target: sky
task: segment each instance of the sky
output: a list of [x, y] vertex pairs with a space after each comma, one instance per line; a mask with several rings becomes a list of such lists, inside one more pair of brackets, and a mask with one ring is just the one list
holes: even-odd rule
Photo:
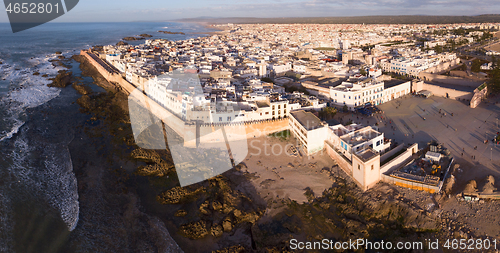
[[[385, 15], [465, 15], [500, 14], [500, 5], [497, 0], [483, 0], [479, 1], [467, 0], [340, 0], [254, 0], [250, 1], [242, 0], [184, 0], [180, 1], [140, 0], [80, 0], [77, 6], [68, 13], [52, 22], [120, 22], [143, 21], [165, 21], [184, 18], [209, 17], [325, 17], [348, 16]], [[9, 22], [3, 5], [0, 15], [0, 22]]]

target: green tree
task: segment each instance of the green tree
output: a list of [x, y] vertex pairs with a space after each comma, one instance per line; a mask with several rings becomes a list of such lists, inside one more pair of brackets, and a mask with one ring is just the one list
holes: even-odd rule
[[360, 68], [360, 73], [361, 75], [366, 76], [367, 75], [367, 71], [363, 68]]
[[450, 43], [451, 52], [452, 50], [453, 52], [456, 48], [456, 44], [454, 40], [452, 39]]
[[436, 46], [432, 49], [438, 54], [442, 53], [443, 51], [443, 47], [439, 45]]
[[488, 82], [488, 92], [491, 93], [496, 94], [500, 93], [500, 67], [497, 63], [497, 65], [490, 73], [490, 79]]
[[474, 72], [480, 72], [481, 62], [479, 59], [475, 59], [474, 61], [473, 59], [471, 66], [471, 70]]
[[319, 113], [320, 118], [323, 120], [328, 120], [332, 119], [336, 115], [337, 111], [335, 108], [331, 107], [324, 107]]

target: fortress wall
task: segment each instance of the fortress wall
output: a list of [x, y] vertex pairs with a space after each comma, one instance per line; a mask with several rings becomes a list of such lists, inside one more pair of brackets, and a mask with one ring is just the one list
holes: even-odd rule
[[457, 58], [457, 59], [445, 62], [442, 63], [434, 67], [426, 69], [424, 72], [429, 73], [437, 73], [446, 71], [460, 64], [460, 58]]
[[[288, 119], [283, 119], [279, 120], [274, 120], [254, 122], [243, 123], [239, 123], [220, 125], [214, 124], [216, 125], [203, 124], [199, 126], [199, 135], [201, 143], [207, 143], [214, 142], [214, 140], [219, 138], [220, 136], [216, 134], [213, 134], [213, 132], [223, 127], [225, 128], [226, 133], [227, 137], [231, 140], [240, 140], [263, 136], [282, 131], [289, 129]], [[245, 133], [245, 135], [240, 135], [240, 133]]]
[[474, 95], [471, 100], [470, 105], [471, 108], [476, 108], [482, 101], [484, 99], [487, 97], [488, 89], [488, 87], [483, 87], [485, 88], [480, 91], [477, 88], [474, 92]]
[[340, 168], [346, 172], [346, 173], [352, 177], [352, 164], [350, 163], [338, 153], [336, 151], [333, 147], [333, 145], [327, 141], [325, 141], [325, 148], [327, 152], [327, 153], [332, 159], [336, 161]]
[[462, 99], [466, 99], [470, 100], [473, 96], [473, 93], [464, 91], [461, 91], [449, 88], [439, 86], [430, 84], [424, 82], [421, 89], [431, 91], [434, 95], [443, 97], [447, 97], [451, 99], [458, 99], [458, 98]]
[[472, 98], [474, 94], [471, 92], [461, 91], [453, 89], [427, 83], [421, 81], [419, 82], [413, 82], [412, 85], [412, 91], [414, 92], [418, 92], [424, 90], [432, 91], [433, 95], [444, 97], [448, 97], [447, 96], [452, 99], [468, 99], [466, 100], [472, 99]]

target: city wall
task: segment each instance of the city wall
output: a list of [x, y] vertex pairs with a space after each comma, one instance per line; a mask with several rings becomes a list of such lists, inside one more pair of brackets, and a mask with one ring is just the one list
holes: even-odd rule
[[346, 160], [343, 156], [336, 152], [336, 151], [333, 147], [333, 143], [332, 145], [329, 141], [325, 141], [325, 148], [327, 152], [327, 153], [331, 158], [337, 162], [339, 167], [345, 171], [348, 175], [352, 177], [352, 163]]
[[448, 76], [442, 75], [423, 72], [422, 71], [419, 75], [419, 79], [426, 81], [439, 83], [453, 85], [469, 87], [477, 88], [482, 82], [477, 80], [468, 79], [460, 77]]
[[413, 84], [412, 91], [414, 92], [418, 92], [424, 90], [430, 91], [436, 96], [447, 97], [453, 99], [459, 99], [464, 100], [462, 99], [471, 100], [474, 94], [471, 92], [461, 91], [449, 88], [439, 86], [423, 82], [416, 82], [414, 83]]
[[398, 146], [387, 152], [382, 155], [381, 154], [380, 161], [383, 162], [389, 158], [390, 157], [397, 153], [404, 148], [405, 143], [402, 143], [398, 145]]
[[388, 172], [396, 168], [401, 166], [405, 163], [411, 158], [414, 153], [418, 152], [418, 144], [416, 143], [411, 146], [407, 148], [405, 152], [404, 152], [392, 160], [381, 166], [380, 170], [381, 174], [387, 173]]
[[197, 135], [202, 143], [209, 143], [222, 136], [217, 134], [213, 134], [213, 132], [224, 127], [227, 137], [232, 141], [244, 140], [252, 138], [256, 138], [268, 135], [272, 133], [283, 131], [289, 129], [288, 119], [282, 119], [278, 120], [270, 120], [238, 123], [238, 122], [227, 124], [199, 124], [195, 126], [196, 128]]
[[444, 62], [434, 67], [429, 68], [424, 71], [426, 73], [438, 73], [446, 71], [460, 64], [460, 58], [455, 58], [457, 59], [445, 62]]
[[476, 108], [487, 96], [488, 91], [488, 87], [486, 86], [481, 90], [478, 89], [480, 88], [475, 89], [474, 94], [471, 100], [470, 105], [471, 108]]
[[101, 60], [102, 61], [98, 62], [90, 55], [88, 51], [84, 50], [81, 50], [80, 54], [86, 57], [86, 58], [98, 71], [108, 82], [112, 83], [116, 83], [120, 85], [124, 92], [128, 95], [132, 93], [136, 88], [136, 87], [123, 78], [119, 73], [115, 72], [111, 72], [101, 65], [106, 63], [105, 62]]

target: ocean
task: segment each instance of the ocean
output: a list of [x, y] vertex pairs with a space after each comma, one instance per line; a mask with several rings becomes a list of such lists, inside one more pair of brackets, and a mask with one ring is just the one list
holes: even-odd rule
[[[60, 238], [68, 238], [77, 226], [80, 219], [80, 208], [78, 190], [78, 182], [73, 169], [73, 163], [68, 146], [75, 137], [75, 133], [66, 129], [68, 123], [65, 119], [73, 117], [78, 118], [77, 109], [72, 109], [65, 104], [73, 95], [63, 89], [47, 86], [60, 70], [66, 69], [61, 66], [55, 67], [51, 61], [59, 58], [56, 52], [61, 52], [63, 56], [68, 57], [94, 45], [116, 44], [121, 38], [146, 33], [158, 38], [178, 40], [202, 36], [204, 32], [211, 32], [208, 28], [197, 24], [166, 22], [138, 22], [134, 23], [48, 23], [13, 35], [9, 23], [0, 23], [0, 192], [0, 252], [13, 252], [28, 251], [37, 252], [36, 248], [18, 246], [33, 240], [32, 233], [49, 242], [44, 243], [49, 248], [54, 248], [54, 252], [58, 251], [54, 245], [64, 244]], [[186, 35], [157, 33], [160, 29], [176, 32], [182, 31]], [[128, 44], [139, 44], [145, 41], [135, 41]], [[79, 72], [77, 67], [73, 66], [73, 72]]]

